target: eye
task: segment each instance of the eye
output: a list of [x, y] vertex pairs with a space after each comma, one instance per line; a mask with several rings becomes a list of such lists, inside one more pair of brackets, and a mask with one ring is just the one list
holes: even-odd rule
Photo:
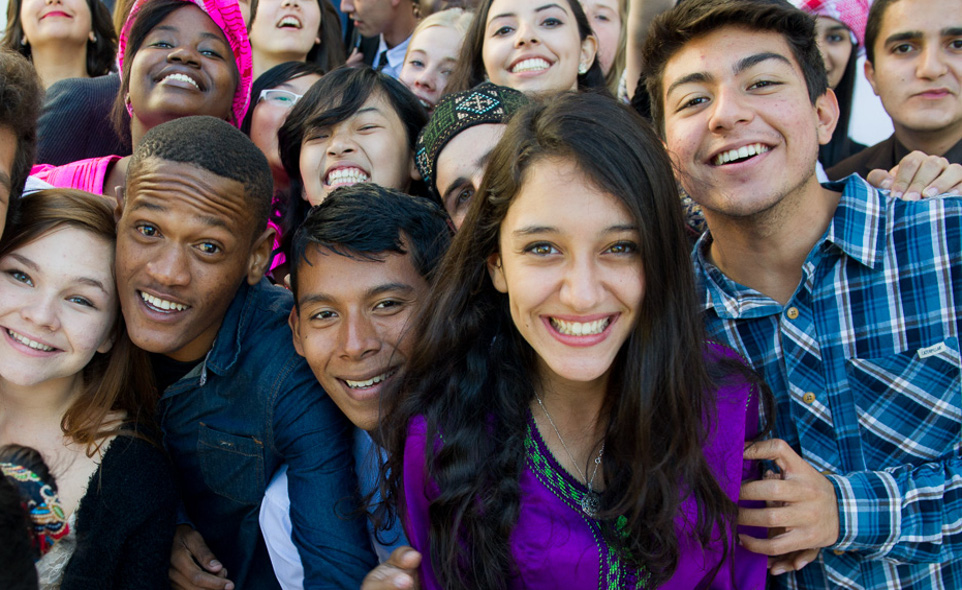
[[695, 97], [682, 103], [678, 108], [676, 112], [679, 112], [686, 109], [695, 107], [708, 102], [708, 98], [701, 96], [699, 97]]
[[546, 256], [559, 252], [552, 244], [545, 242], [537, 242], [527, 246], [524, 250], [524, 252], [533, 254], [537, 256]]
[[67, 299], [67, 301], [90, 308], [97, 309], [95, 305], [88, 299], [84, 297], [80, 296], [72, 296]]
[[218, 51], [213, 49], [207, 48], [202, 48], [198, 51], [203, 55], [210, 57], [218, 58], [218, 59], [222, 58], [222, 54]]
[[891, 50], [893, 54], [905, 54], [910, 52], [914, 49], [912, 45], [908, 43], [904, 43], [893, 46]]
[[158, 40], [150, 43], [149, 47], [160, 48], [172, 48], [175, 46], [171, 42], [163, 40]]
[[411, 59], [408, 63], [412, 65], [414, 67], [421, 68], [425, 67], [423, 62], [421, 60], [417, 59]]
[[597, 20], [603, 22], [609, 22], [609, 19], [610, 20], [608, 16], [603, 14], [599, 14], [595, 16], [595, 20]]
[[628, 241], [620, 241], [609, 247], [608, 251], [614, 254], [635, 254], [638, 250], [638, 246], [634, 242]]
[[371, 131], [379, 128], [379, 126], [374, 124], [367, 124], [360, 127], [359, 128], [360, 131]]
[[464, 188], [456, 195], [455, 202], [455, 208], [459, 209], [467, 205], [475, 194], [475, 190], [473, 186], [469, 186]]
[[780, 85], [780, 83], [775, 81], [767, 80], [760, 80], [748, 86], [749, 90], [758, 89], [776, 86]]
[[493, 36], [497, 37], [504, 36], [508, 35], [512, 33], [514, 29], [509, 26], [505, 25], [500, 27], [494, 31]]
[[841, 34], [837, 33], [829, 33], [826, 37], [826, 41], [830, 44], [837, 44], [842, 42], [845, 38]]
[[310, 316], [310, 319], [315, 320], [327, 320], [332, 319], [337, 317], [337, 315], [334, 311], [325, 309], [317, 312]]
[[150, 224], [145, 223], [136, 226], [136, 229], [138, 232], [146, 237], [155, 237], [159, 234], [159, 230], [154, 226]]
[[949, 46], [951, 49], [958, 50], [962, 50], [962, 39], [954, 39], [950, 41]]
[[6, 272], [12, 279], [16, 281], [32, 287], [33, 285], [34, 287], [31, 277], [25, 273], [21, 271], [17, 270], [10, 270]]
[[554, 28], [560, 26], [564, 24], [560, 19], [553, 17], [549, 17], [543, 20], [541, 25], [550, 28]]
[[211, 255], [220, 253], [222, 249], [218, 245], [212, 242], [207, 241], [201, 243], [197, 246], [199, 250], [205, 254]]
[[397, 300], [391, 299], [378, 302], [374, 307], [375, 310], [382, 310], [397, 311], [403, 306], [403, 302]]
[[319, 129], [314, 129], [305, 134], [304, 142], [315, 141], [322, 141], [327, 140], [330, 134], [329, 130], [325, 128]]

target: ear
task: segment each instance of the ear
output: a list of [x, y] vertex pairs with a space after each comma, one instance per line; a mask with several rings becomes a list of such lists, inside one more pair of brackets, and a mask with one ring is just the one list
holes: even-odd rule
[[874, 76], [875, 73], [873, 64], [870, 61], [866, 60], [864, 64], [864, 74], [871, 86], [875, 95], [879, 96], [879, 93]]
[[291, 309], [288, 320], [289, 325], [291, 329], [293, 344], [296, 351], [300, 356], [305, 357], [300, 338], [300, 325], [297, 307], [296, 306]]
[[114, 215], [115, 222], [119, 222], [122, 216], [124, 208], [125, 196], [125, 192], [121, 187], [117, 187], [118, 190], [115, 190], [114, 194], [115, 198]]
[[274, 227], [268, 226], [266, 230], [257, 238], [251, 249], [248, 265], [247, 274], [247, 280], [250, 285], [257, 284], [267, 271], [272, 258], [271, 254], [273, 250], [274, 240], [276, 233]]
[[487, 260], [487, 268], [495, 289], [502, 293], [507, 293], [507, 284], [504, 275], [500, 254], [496, 253], [489, 256]]
[[413, 152], [409, 164], [410, 169], [409, 171], [411, 179], [414, 181], [422, 180], [422, 177], [416, 165], [415, 160]]
[[314, 44], [315, 46], [320, 45], [321, 45], [322, 42], [320, 37], [318, 35], [316, 38], [315, 36]]
[[104, 354], [111, 350], [115, 342], [115, 333], [113, 329], [108, 337], [98, 348], [96, 352]]
[[598, 46], [597, 41], [594, 35], [589, 35], [582, 41], [579, 59], [579, 64], [585, 64], [589, 69], [595, 60]]
[[831, 139], [839, 118], [839, 109], [837, 99], [834, 92], [828, 88], [825, 93], [816, 99], [815, 107], [816, 115], [818, 119], [817, 128], [817, 133], [819, 144], [824, 145], [828, 143]]

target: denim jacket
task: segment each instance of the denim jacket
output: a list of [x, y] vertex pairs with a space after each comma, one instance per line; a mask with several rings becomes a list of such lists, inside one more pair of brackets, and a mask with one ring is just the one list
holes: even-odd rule
[[295, 352], [286, 319], [294, 303], [289, 292], [264, 280], [254, 286], [241, 285], [228, 309], [215, 342], [204, 361], [162, 393], [158, 408], [165, 444], [176, 467], [182, 499], [191, 521], [240, 590], [279, 588], [258, 524], [258, 510], [270, 478], [281, 463], [289, 464], [289, 490], [295, 542], [305, 567], [305, 588], [357, 588], [376, 561], [368, 540], [365, 522], [357, 510], [350, 424], [319, 385], [306, 362]]

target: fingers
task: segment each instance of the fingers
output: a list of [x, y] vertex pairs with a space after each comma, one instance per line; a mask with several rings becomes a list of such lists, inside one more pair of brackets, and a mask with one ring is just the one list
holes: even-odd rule
[[769, 565], [772, 575], [780, 575], [789, 571], [798, 571], [816, 559], [819, 553], [819, 549], [809, 549], [778, 556], [771, 559]]
[[786, 442], [780, 439], [770, 439], [746, 444], [744, 454], [745, 460], [767, 460], [774, 461], [781, 471], [784, 473], [793, 466], [797, 465], [797, 461], [804, 462]]
[[907, 200], [918, 200], [924, 197], [931, 197], [962, 188], [962, 166], [951, 164], [943, 157], [925, 154], [919, 151], [914, 151], [901, 160], [897, 166], [887, 173], [883, 171], [872, 171], [869, 175], [868, 181], [879, 188], [891, 188], [893, 196]]
[[[809, 534], [807, 529], [800, 528], [787, 531], [769, 538], [762, 539], [743, 534], [739, 534], [738, 538], [741, 545], [750, 552], [771, 556], [782, 556], [790, 553], [813, 551], [817, 553], [818, 549], [813, 547], [816, 542], [813, 535]], [[777, 559], [772, 562], [773, 566], [777, 563]], [[781, 567], [785, 568], [785, 563], [781, 563]]]
[[175, 534], [171, 552], [169, 575], [172, 587], [176, 589], [187, 589], [234, 590], [234, 583], [227, 578], [227, 571], [206, 545], [201, 535], [191, 527], [186, 525], [179, 525]]
[[344, 64], [350, 67], [358, 67], [363, 65], [364, 56], [358, 48], [354, 48]]
[[371, 571], [364, 579], [361, 590], [415, 589], [417, 583], [416, 568], [421, 564], [422, 555], [411, 547], [404, 546], [394, 550], [388, 560]]

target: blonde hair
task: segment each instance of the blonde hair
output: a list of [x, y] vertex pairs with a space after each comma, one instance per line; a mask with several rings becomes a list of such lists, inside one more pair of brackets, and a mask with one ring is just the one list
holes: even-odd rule
[[[406, 63], [410, 53], [414, 38], [422, 31], [428, 28], [433, 27], [441, 26], [455, 29], [460, 35], [462, 43], [474, 18], [474, 13], [460, 8], [451, 8], [433, 13], [421, 20], [412, 33], [411, 38], [412, 43], [409, 43], [407, 51], [404, 58], [404, 62]], [[452, 49], [456, 57], [459, 52], [460, 46]]]

